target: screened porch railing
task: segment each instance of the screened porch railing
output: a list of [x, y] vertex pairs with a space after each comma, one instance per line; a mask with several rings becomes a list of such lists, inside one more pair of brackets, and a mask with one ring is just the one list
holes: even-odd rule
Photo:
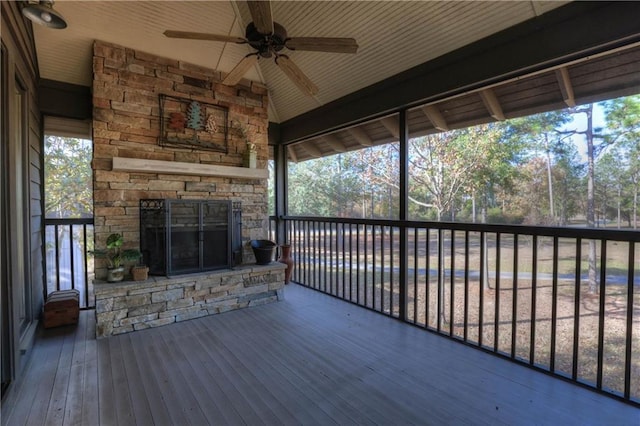
[[88, 256], [88, 252], [93, 245], [93, 218], [76, 218], [72, 219], [45, 219], [46, 282], [47, 294], [57, 290], [76, 289], [80, 292], [80, 307], [84, 309], [95, 307], [93, 291], [93, 259]]
[[285, 217], [277, 224], [283, 227], [296, 261], [292, 279], [301, 284], [498, 355], [605, 393], [640, 406], [640, 262], [638, 246], [640, 233], [614, 230], [493, 225], [304, 217]]

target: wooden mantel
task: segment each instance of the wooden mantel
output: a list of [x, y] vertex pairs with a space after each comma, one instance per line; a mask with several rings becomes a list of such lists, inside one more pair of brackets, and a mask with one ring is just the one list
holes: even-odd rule
[[268, 170], [251, 168], [226, 166], [194, 163], [141, 159], [113, 157], [112, 170], [118, 171], [169, 174], [206, 176], [215, 176], [235, 178], [256, 179], [268, 179]]

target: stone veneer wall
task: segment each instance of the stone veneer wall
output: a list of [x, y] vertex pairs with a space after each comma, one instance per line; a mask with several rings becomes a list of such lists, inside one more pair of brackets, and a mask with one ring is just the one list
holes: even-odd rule
[[231, 270], [203, 273], [178, 277], [157, 277], [143, 282], [101, 283], [95, 284], [96, 308], [96, 337], [100, 338], [173, 323], [242, 308], [260, 305], [280, 300], [284, 297], [284, 271], [286, 265], [275, 262], [266, 266], [248, 265]]
[[[242, 156], [246, 148], [246, 142], [237, 129], [229, 128], [229, 151], [226, 155], [217, 152], [159, 146], [160, 126], [159, 95], [163, 94], [195, 100], [229, 108], [229, 122], [239, 123], [255, 136], [251, 141], [256, 144], [258, 153], [258, 167], [265, 168], [268, 157], [267, 133], [268, 121], [268, 90], [262, 85], [244, 80], [238, 86], [232, 87], [221, 85], [221, 72], [103, 42], [97, 40], [94, 45], [93, 69], [94, 73], [93, 87], [94, 199], [95, 241], [96, 247], [104, 247], [109, 233], [123, 233], [126, 247], [139, 247], [139, 200], [145, 198], [229, 199], [242, 202], [244, 261], [252, 261], [253, 255], [247, 244], [249, 240], [265, 238], [267, 228], [267, 180], [188, 176], [158, 173], [136, 173], [112, 171], [112, 158], [120, 157], [234, 166], [242, 166]], [[96, 278], [103, 279], [106, 274], [104, 262], [96, 258]]]

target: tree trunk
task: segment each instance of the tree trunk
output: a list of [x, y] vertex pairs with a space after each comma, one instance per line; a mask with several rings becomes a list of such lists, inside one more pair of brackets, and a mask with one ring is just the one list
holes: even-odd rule
[[549, 135], [545, 134], [545, 145], [547, 161], [548, 188], [549, 200], [549, 207], [550, 217], [552, 218], [554, 225], [556, 222], [554, 207], [554, 203], [553, 186], [551, 164], [551, 158], [548, 140], [548, 136]]
[[472, 223], [476, 223], [476, 196], [475, 189], [472, 193]]

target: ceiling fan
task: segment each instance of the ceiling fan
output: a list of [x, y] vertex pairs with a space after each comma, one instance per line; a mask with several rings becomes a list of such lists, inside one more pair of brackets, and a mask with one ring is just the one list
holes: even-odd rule
[[247, 25], [245, 38], [232, 36], [193, 32], [168, 30], [163, 33], [166, 37], [199, 40], [205, 40], [243, 44], [247, 43], [256, 51], [249, 54], [238, 63], [225, 78], [222, 83], [231, 86], [236, 85], [248, 71], [252, 67], [256, 64], [259, 58], [275, 58], [275, 62], [286, 75], [296, 84], [299, 89], [310, 96], [318, 94], [318, 88], [286, 54], [280, 53], [283, 49], [340, 53], [356, 53], [358, 48], [356, 41], [352, 38], [312, 37], [298, 37], [290, 38], [283, 26], [272, 20], [270, 1], [247, 1], [251, 16], [253, 21]]

